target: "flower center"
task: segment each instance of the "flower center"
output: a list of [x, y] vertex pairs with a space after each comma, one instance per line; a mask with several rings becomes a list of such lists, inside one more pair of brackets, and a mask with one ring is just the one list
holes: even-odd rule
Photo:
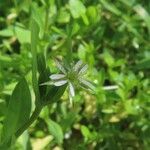
[[75, 82], [77, 80], [78, 76], [78, 74], [74, 71], [70, 71], [69, 73], [68, 71], [67, 77], [71, 82]]

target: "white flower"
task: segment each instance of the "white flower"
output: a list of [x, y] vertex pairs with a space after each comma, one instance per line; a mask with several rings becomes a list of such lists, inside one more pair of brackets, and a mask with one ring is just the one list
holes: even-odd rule
[[70, 103], [72, 104], [73, 97], [75, 96], [75, 87], [77, 87], [79, 86], [85, 89], [87, 89], [94, 90], [95, 88], [93, 84], [89, 81], [84, 78], [84, 74], [85, 75], [88, 68], [88, 65], [84, 65], [82, 61], [81, 60], [76, 63], [75, 65], [71, 64], [70, 65], [69, 67], [66, 67], [63, 65], [57, 60], [55, 60], [56, 64], [58, 68], [61, 72], [60, 74], [54, 74], [50, 75], [50, 77], [51, 81], [49, 82], [48, 83], [48, 84], [52, 84], [56, 86], [61, 86], [67, 84], [68, 84], [69, 95]]

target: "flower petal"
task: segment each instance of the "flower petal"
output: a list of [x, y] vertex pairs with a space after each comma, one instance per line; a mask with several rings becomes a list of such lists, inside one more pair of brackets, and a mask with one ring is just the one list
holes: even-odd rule
[[82, 78], [78, 79], [80, 80], [80, 82], [88, 88], [92, 89], [93, 91], [95, 88], [95, 86], [89, 81]]
[[82, 65], [83, 63], [80, 59], [75, 65], [73, 69], [75, 70], [73, 71], [78, 71]]
[[112, 85], [108, 86], [104, 86], [103, 89], [106, 90], [114, 90], [119, 88], [119, 86], [117, 85]]
[[74, 97], [75, 95], [75, 91], [72, 83], [70, 81], [69, 83], [69, 91], [71, 96]]
[[65, 75], [66, 73], [66, 71], [62, 64], [56, 59], [55, 60], [56, 66], [57, 66], [60, 71], [62, 71]]
[[61, 80], [59, 81], [54, 82], [52, 83], [56, 86], [61, 86], [67, 83], [67, 80]]
[[79, 76], [80, 75], [84, 74], [87, 70], [88, 69], [88, 65], [87, 64], [83, 66], [79, 72]]
[[66, 76], [63, 74], [52, 74], [50, 77], [51, 80], [58, 80], [64, 78]]

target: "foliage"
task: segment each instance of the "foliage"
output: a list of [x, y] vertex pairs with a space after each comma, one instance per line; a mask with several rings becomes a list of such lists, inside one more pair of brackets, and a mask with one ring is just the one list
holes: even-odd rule
[[[0, 5], [0, 106], [0, 149], [6, 149], [24, 150], [33, 149], [46, 150], [50, 149], [81, 150], [94, 150], [98, 149], [103, 150], [123, 150], [129, 149], [148, 150], [150, 146], [150, 82], [149, 78], [150, 74], [150, 4], [148, 0], [83, 0], [43, 0], [23, 1], [15, 0], [9, 1], [1, 0]], [[70, 106], [65, 86], [58, 87], [45, 85], [41, 86], [41, 84], [50, 80], [49, 76], [58, 72], [54, 62], [56, 57], [63, 60], [65, 64], [75, 61], [81, 60], [89, 66], [87, 77], [95, 84], [96, 89], [94, 93], [77, 88], [73, 102], [73, 106]], [[115, 90], [104, 90], [103, 86], [109, 86], [117, 84], [119, 88]]]

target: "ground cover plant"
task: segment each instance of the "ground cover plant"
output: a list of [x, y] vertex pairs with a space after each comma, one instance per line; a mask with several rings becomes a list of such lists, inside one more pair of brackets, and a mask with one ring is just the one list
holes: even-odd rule
[[11, 1], [1, 0], [0, 3], [0, 150], [63, 150], [149, 150], [150, 144], [150, 70], [150, 0], [47, 0], [9, 0]]

